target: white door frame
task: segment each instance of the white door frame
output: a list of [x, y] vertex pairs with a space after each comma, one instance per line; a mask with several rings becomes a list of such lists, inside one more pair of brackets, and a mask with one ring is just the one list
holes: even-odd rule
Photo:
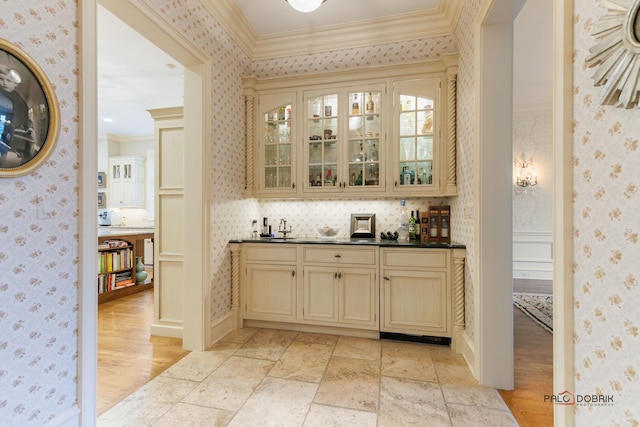
[[507, 390], [513, 389], [513, 361], [512, 262], [512, 121], [513, 117], [512, 96], [513, 19], [516, 12], [516, 4], [525, 0], [497, 0], [484, 2], [474, 25], [476, 123], [474, 165], [475, 240], [474, 315], [475, 366], [479, 382], [484, 385]]
[[[553, 242], [554, 248], [553, 271], [553, 317], [554, 321], [553, 348], [553, 392], [575, 391], [574, 372], [573, 319], [573, 238], [571, 233], [573, 222], [572, 198], [573, 184], [571, 161], [573, 150], [572, 122], [573, 116], [572, 104], [573, 66], [572, 54], [573, 46], [573, 0], [553, 0], [553, 152]], [[505, 289], [491, 289], [494, 284], [479, 282], [479, 278], [475, 277], [476, 288], [474, 297], [477, 318], [483, 321], [473, 331], [481, 336], [492, 335], [496, 336], [478, 345], [479, 338], [476, 334], [476, 362], [482, 384], [484, 379], [492, 378], [501, 367], [489, 360], [495, 353], [484, 345], [513, 337], [502, 324], [497, 333], [493, 328], [498, 317], [504, 320], [504, 316], [487, 317], [489, 310], [485, 302], [497, 292], [501, 308], [507, 293]], [[508, 16], [517, 0], [486, 0], [476, 27], [476, 67], [489, 51], [478, 52], [481, 42], [477, 39], [491, 8], [501, 8], [502, 22], [513, 18]], [[575, 421], [574, 406], [554, 405], [554, 426], [573, 426]], [[483, 121], [479, 116], [476, 145], [477, 149], [487, 150], [486, 141], [481, 136]], [[484, 104], [482, 87], [477, 87], [476, 92], [476, 109]], [[475, 220], [483, 229], [485, 219], [480, 212]], [[479, 197], [481, 182], [476, 185], [476, 202]], [[500, 348], [506, 352], [513, 352], [513, 345], [511, 341], [511, 349]], [[476, 70], [477, 81], [481, 82], [480, 71]], [[480, 153], [476, 153], [476, 161], [486, 160], [480, 157]], [[483, 180], [476, 169], [477, 182]], [[478, 236], [476, 234], [476, 251], [479, 250]], [[506, 247], [511, 248], [511, 243], [500, 242]], [[483, 163], [477, 168], [486, 168], [487, 164]], [[475, 260], [479, 265], [480, 252]], [[482, 110], [478, 109], [476, 114], [481, 115]], [[511, 304], [507, 312], [512, 313]], [[482, 187], [486, 191], [492, 188]]]
[[97, 295], [95, 286], [97, 274], [97, 207], [95, 203], [95, 193], [97, 186], [97, 45], [97, 2], [106, 7], [115, 15], [168, 54], [185, 67], [185, 134], [189, 142], [187, 159], [195, 160], [189, 166], [189, 172], [185, 177], [185, 201], [189, 227], [185, 227], [185, 248], [191, 248], [185, 255], [185, 312], [190, 314], [184, 318], [183, 347], [189, 350], [204, 350], [210, 343], [210, 328], [209, 255], [209, 186], [207, 178], [210, 162], [210, 151], [205, 141], [206, 135], [210, 135], [210, 126], [206, 118], [210, 116], [210, 99], [211, 61], [180, 33], [166, 25], [156, 12], [138, 0], [80, 0], [80, 117], [80, 170], [79, 275], [80, 279], [79, 300], [79, 362], [78, 396], [82, 426], [94, 426], [97, 414]]

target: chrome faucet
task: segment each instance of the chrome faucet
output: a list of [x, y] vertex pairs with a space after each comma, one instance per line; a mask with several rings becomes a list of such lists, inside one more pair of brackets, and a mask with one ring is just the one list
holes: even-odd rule
[[287, 222], [286, 218], [282, 218], [279, 223], [278, 232], [283, 234], [283, 238], [285, 239], [287, 238], [287, 234], [292, 232], [292, 228], [290, 224], [288, 231], [287, 228]]

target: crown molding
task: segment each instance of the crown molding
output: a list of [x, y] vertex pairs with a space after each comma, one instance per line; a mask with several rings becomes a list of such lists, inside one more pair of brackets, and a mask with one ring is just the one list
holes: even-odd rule
[[222, 26], [225, 31], [238, 45], [249, 58], [253, 60], [253, 54], [255, 42], [258, 37], [253, 29], [233, 0], [202, 0], [203, 5], [214, 17], [218, 23]]
[[252, 61], [296, 55], [313, 53], [414, 40], [454, 34], [455, 28], [462, 8], [463, 0], [442, 0], [438, 9], [434, 10], [337, 25], [321, 27], [310, 30], [282, 33], [259, 37], [232, 0], [203, 0], [204, 5]]

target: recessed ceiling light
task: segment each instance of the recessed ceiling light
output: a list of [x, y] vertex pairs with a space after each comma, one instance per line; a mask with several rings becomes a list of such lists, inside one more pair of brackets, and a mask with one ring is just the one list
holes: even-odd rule
[[112, 123], [114, 122], [113, 118], [108, 117], [105, 117], [104, 119], [103, 117], [103, 121], [107, 123]]
[[167, 63], [166, 66], [168, 69], [174, 69], [176, 68], [176, 64], [172, 63]]

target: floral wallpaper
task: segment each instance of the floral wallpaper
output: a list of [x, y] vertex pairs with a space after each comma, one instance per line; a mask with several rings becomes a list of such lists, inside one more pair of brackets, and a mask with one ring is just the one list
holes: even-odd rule
[[594, 87], [592, 77], [599, 67], [586, 68], [585, 60], [596, 40], [591, 34], [594, 25], [600, 17], [606, 13], [605, 3], [593, 0], [575, 0], [574, 8], [573, 92], [574, 96], [573, 141], [574, 223], [573, 227], [574, 245], [574, 314], [575, 392], [583, 394], [600, 394], [612, 397], [612, 402], [602, 405], [581, 405], [577, 406], [576, 425], [636, 426], [640, 424], [640, 409], [637, 402], [640, 397], [640, 332], [640, 315], [637, 308], [640, 304], [640, 271], [638, 267], [640, 256], [640, 217], [637, 210], [640, 205], [640, 144], [640, 116], [637, 108], [626, 109], [600, 105], [600, 88]]
[[465, 330], [470, 339], [474, 339], [475, 320], [474, 315], [474, 287], [475, 263], [476, 255], [474, 249], [475, 224], [472, 218], [464, 215], [465, 209], [474, 204], [473, 172], [474, 168], [474, 130], [475, 116], [474, 77], [474, 52], [473, 23], [479, 9], [482, 0], [465, 1], [455, 32], [459, 54], [459, 66], [457, 84], [457, 162], [458, 196], [452, 199], [452, 222], [458, 225], [452, 229], [452, 239], [462, 243], [466, 245], [465, 282]]
[[24, 0], [19, 2], [2, 2], [3, 12], [0, 21], [0, 36], [22, 48], [44, 71], [53, 86], [60, 105], [61, 127], [57, 145], [48, 161], [32, 174], [20, 178], [0, 178], [0, 238], [2, 242], [0, 250], [0, 421], [2, 425], [41, 425], [76, 405], [78, 342], [78, 107], [77, 12], [75, 2], [57, 1]]
[[453, 36], [444, 36], [405, 42], [391, 43], [383, 45], [377, 45], [319, 53], [261, 60], [253, 63], [250, 74], [260, 79], [314, 73], [334, 72], [369, 67], [416, 62], [437, 58], [444, 53], [456, 53], [455, 39]]

